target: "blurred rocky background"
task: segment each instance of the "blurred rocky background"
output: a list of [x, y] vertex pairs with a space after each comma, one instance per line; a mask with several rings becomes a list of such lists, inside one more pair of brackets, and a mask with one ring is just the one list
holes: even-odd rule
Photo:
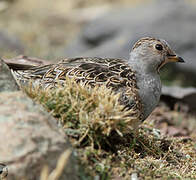
[[[0, 0], [0, 57], [8, 62], [28, 64], [30, 62], [35, 65], [44, 64], [55, 62], [67, 57], [92, 56], [128, 58], [130, 50], [135, 41], [144, 36], [154, 36], [167, 40], [174, 50], [185, 59], [186, 63], [180, 65], [169, 64], [161, 73], [161, 77], [165, 85], [169, 85], [173, 87], [164, 86], [163, 91], [162, 101], [156, 111], [149, 119], [156, 121], [156, 128], [160, 128], [162, 134], [174, 136], [189, 136], [195, 133], [195, 116], [189, 117], [190, 111], [195, 114], [196, 106], [196, 33], [196, 0], [190, 0], [97, 0], [60, 0], [56, 1], [52, 0]], [[25, 98], [25, 103], [34, 106], [33, 102], [21, 94], [10, 73], [6, 66], [1, 61], [0, 68], [0, 97], [1, 102], [13, 115], [17, 110], [22, 112], [20, 105], [16, 105], [12, 107], [16, 97], [21, 104]], [[12, 120], [16, 121], [13, 127], [21, 122], [24, 122], [24, 131], [26, 126], [27, 121], [23, 115], [19, 122], [17, 116], [11, 116]], [[36, 105], [35, 110], [40, 118], [34, 123], [39, 125], [41, 117], [46, 118], [50, 116], [47, 114], [42, 115], [42, 110], [38, 111], [39, 107]], [[46, 121], [42, 123], [38, 128], [42, 127], [49, 132], [40, 137], [45, 141], [50, 131]], [[54, 137], [50, 137], [53, 144], [63, 141], [65, 135], [61, 134], [58, 140]], [[8, 111], [1, 108], [1, 116], [3, 120], [6, 119]], [[62, 149], [57, 147], [58, 155], [70, 145], [64, 144]], [[6, 137], [6, 142], [11, 142], [12, 137], [8, 133]], [[18, 133], [17, 128], [11, 128], [14, 135]], [[8, 125], [3, 125], [5, 132], [9, 132]], [[12, 140], [17, 143], [13, 145], [13, 151], [20, 140]], [[52, 166], [57, 157], [51, 158]], [[8, 90], [17, 91], [12, 94], [7, 93]], [[58, 134], [60, 130], [55, 130], [53, 134]], [[161, 109], [167, 105], [166, 111]], [[27, 107], [26, 114], [30, 113]], [[39, 130], [34, 132], [39, 135]], [[180, 112], [186, 114], [182, 116]], [[47, 121], [52, 121], [52, 117]], [[15, 136], [16, 139], [21, 137]]]
[[186, 60], [186, 64], [180, 65], [169, 65], [169, 68], [163, 70], [162, 75], [165, 84], [171, 84], [170, 80], [176, 84], [185, 86], [189, 85], [196, 86], [195, 74], [196, 63], [195, 59], [196, 55], [196, 2], [193, 0], [176, 0], [172, 1], [168, 0], [103, 0], [96, 1], [90, 0], [60, 0], [56, 1], [48, 0], [41, 0], [43, 1], [33, 0], [28, 1], [22, 0], [0, 0], [0, 50], [2, 58], [9, 58], [18, 55], [23, 54], [50, 60], [55, 61], [65, 57], [90, 56], [115, 57], [128, 58], [130, 49], [135, 41], [139, 38], [145, 36], [153, 36], [162, 38], [168, 41], [175, 50]]

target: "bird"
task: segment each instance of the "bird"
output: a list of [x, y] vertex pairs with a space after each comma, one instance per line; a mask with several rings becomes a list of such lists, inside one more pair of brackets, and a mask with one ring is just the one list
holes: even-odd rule
[[158, 104], [160, 99], [162, 86], [160, 78], [160, 69], [166, 64], [170, 62], [177, 62], [181, 63], [185, 62], [182, 57], [178, 56], [166, 41], [162, 39], [151, 37], [144, 37], [136, 41], [130, 51], [129, 59], [112, 58], [90, 57], [85, 57], [67, 58], [59, 61], [58, 63], [41, 66], [33, 67], [26, 70], [12, 70], [12, 73], [17, 81], [22, 87], [30, 81], [44, 89], [55, 88], [58, 82], [64, 83], [67, 77], [74, 79], [75, 82], [80, 84], [85, 87], [86, 86], [94, 87], [103, 85], [110, 89], [116, 93], [120, 93], [119, 102], [124, 105], [125, 108], [134, 110], [138, 114], [139, 122], [143, 122], [152, 112]]

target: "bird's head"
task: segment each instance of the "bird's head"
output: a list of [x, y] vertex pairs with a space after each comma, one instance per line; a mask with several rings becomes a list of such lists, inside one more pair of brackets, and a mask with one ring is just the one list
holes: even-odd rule
[[166, 64], [170, 62], [179, 62], [181, 63], [185, 61], [180, 57], [171, 49], [169, 45], [165, 40], [148, 37], [145, 38], [142, 38], [135, 43], [130, 54], [130, 61], [134, 60], [136, 64], [137, 62], [138, 64], [138, 66], [142, 66], [141, 68], [146, 69], [144, 70], [155, 72], [153, 71], [159, 72], [160, 69]]

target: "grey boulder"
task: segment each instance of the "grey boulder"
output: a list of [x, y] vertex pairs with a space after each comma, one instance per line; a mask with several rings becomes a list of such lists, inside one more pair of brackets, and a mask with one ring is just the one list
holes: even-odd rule
[[[22, 179], [26, 179], [30, 180], [39, 179], [44, 166], [48, 167], [50, 173], [54, 170], [59, 159], [61, 157], [60, 161], [63, 161], [64, 163], [61, 162], [61, 172], [58, 178], [59, 180], [63, 179], [78, 180], [78, 167], [73, 154], [73, 149], [68, 141], [68, 139], [61, 127], [58, 127], [55, 119], [39, 105], [34, 102], [20, 91], [18, 91], [17, 85], [10, 72], [9, 68], [5, 65], [3, 61], [0, 61], [0, 143], [0, 163], [6, 165], [8, 169], [8, 173], [7, 177], [9, 180]], [[3, 172], [0, 171], [0, 178], [4, 176]], [[64, 153], [64, 156], [60, 155]]]

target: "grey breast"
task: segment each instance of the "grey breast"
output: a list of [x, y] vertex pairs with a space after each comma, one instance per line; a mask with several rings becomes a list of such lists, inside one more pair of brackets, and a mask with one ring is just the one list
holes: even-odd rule
[[142, 103], [143, 109], [143, 120], [145, 120], [151, 113], [154, 110], [158, 103], [160, 98], [161, 92], [161, 85], [160, 76], [157, 74], [149, 74], [147, 75], [140, 76], [138, 77], [137, 75], [137, 83], [139, 90], [139, 95]]

